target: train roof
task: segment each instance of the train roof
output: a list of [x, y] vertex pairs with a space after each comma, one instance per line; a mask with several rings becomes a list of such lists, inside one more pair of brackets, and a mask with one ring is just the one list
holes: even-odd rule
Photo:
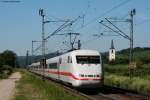
[[98, 51], [94, 50], [75, 50], [68, 52], [64, 53], [61, 55], [48, 59], [46, 60], [48, 61], [52, 59], [56, 59], [55, 58], [67, 55], [100, 55], [100, 53]]
[[75, 50], [69, 53], [81, 53], [94, 54], [99, 54], [99, 52], [95, 50], [88, 50], [84, 49], [86, 50]]
[[[96, 50], [90, 50], [86, 49], [88, 50], [85, 49], [83, 50], [75, 50], [64, 53], [58, 56], [47, 59], [46, 61], [48, 61], [56, 58], [59, 57], [67, 55], [100, 55], [100, 52]], [[32, 63], [31, 66], [41, 65], [40, 64], [40, 62], [35, 62], [37, 63]]]

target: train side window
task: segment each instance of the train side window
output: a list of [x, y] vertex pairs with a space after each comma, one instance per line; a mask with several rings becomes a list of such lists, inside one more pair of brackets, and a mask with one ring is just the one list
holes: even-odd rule
[[63, 63], [62, 62], [62, 58], [59, 58], [59, 64]]
[[70, 63], [70, 56], [68, 56], [67, 62]]
[[70, 58], [70, 63], [72, 63], [72, 58]]
[[50, 69], [57, 69], [57, 63], [50, 63], [49, 66]]
[[72, 63], [72, 59], [69, 55], [67, 61], [68, 63]]
[[47, 64], [46, 63], [45, 68], [47, 68]]

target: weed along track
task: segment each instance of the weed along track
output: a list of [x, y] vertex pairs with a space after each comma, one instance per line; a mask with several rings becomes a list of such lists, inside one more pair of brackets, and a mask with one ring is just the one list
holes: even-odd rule
[[44, 80], [43, 82], [41, 77], [29, 72], [25, 71], [26, 70], [22, 70], [20, 71], [22, 76], [21, 80], [18, 81], [16, 86], [16, 90], [17, 90], [15, 94], [13, 99], [11, 100], [73, 100], [71, 99], [78, 100], [83, 100], [83, 97], [76, 95], [70, 95], [70, 93], [66, 92], [62, 87], [57, 85], [57, 83], [51, 82], [49, 81], [51, 80], [45, 79], [45, 82]]
[[[148, 95], [141, 94], [131, 91], [127, 90], [114, 87], [109, 86], [105, 86], [105, 84], [102, 88], [98, 89], [77, 89], [73, 88], [70, 86], [68, 86], [68, 85], [56, 80], [54, 80], [48, 77], [44, 77], [44, 79], [49, 81], [48, 82], [52, 83], [58, 86], [59, 87], [61, 87], [67, 92], [71, 95], [76, 96], [81, 96], [85, 98], [85, 99], [92, 100], [150, 100], [150, 96]], [[38, 74], [34, 73], [35, 74], [41, 77], [42, 77], [44, 76], [42, 76]]]
[[[75, 90], [75, 89], [70, 87], [65, 84], [61, 83], [58, 81], [48, 77], [44, 77], [43, 81], [44, 79], [44, 81], [47, 80], [48, 80], [48, 82], [52, 83], [58, 86], [59, 87], [61, 87], [67, 92], [71, 95], [76, 96], [82, 96], [87, 99], [92, 100], [94, 99], [92, 97], [85, 94], [79, 91]], [[31, 72], [34, 74], [42, 78], [43, 76], [39, 74]]]

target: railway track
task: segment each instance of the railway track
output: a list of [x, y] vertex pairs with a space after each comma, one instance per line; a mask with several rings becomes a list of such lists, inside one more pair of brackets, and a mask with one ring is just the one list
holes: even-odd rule
[[[59, 86], [63, 87], [65, 91], [71, 94], [71, 95], [82, 96], [86, 99], [89, 100], [150, 100], [150, 95], [140, 94], [133, 91], [131, 91], [119, 88], [108, 86], [104, 85], [103, 87], [99, 89], [95, 89], [91, 90], [83, 89], [78, 90], [71, 87], [66, 84], [62, 83], [61, 85], [60, 82], [61, 81], [57, 81], [52, 79], [48, 77], [45, 77], [46, 80], [50, 80], [48, 81], [51, 82]], [[42, 77], [41, 75], [34, 73], [35, 74], [41, 77]]]
[[141, 94], [136, 92], [123, 89], [109, 86], [105, 86], [104, 84], [104, 86], [100, 91], [99, 89], [97, 95], [93, 95], [89, 94], [87, 95], [90, 95], [97, 100], [99, 100], [99, 97], [103, 97], [102, 96], [109, 100], [150, 100], [150, 95]]
[[[134, 99], [139, 100], [143, 99], [141, 100], [150, 100], [150, 95], [146, 94], [142, 94], [135, 91], [129, 90], [124, 89], [110, 86], [105, 85], [104, 87], [105, 89], [103, 90], [107, 91], [111, 91], [113, 94], [117, 94], [121, 96], [123, 96], [130, 99], [131, 98], [133, 100]], [[115, 93], [113, 93], [113, 92], [114, 92]]]

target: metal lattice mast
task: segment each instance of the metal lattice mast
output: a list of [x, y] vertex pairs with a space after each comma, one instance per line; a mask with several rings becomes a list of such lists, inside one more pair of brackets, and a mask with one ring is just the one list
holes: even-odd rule
[[130, 20], [130, 63], [133, 62], [133, 17], [136, 13], [136, 10], [134, 8], [132, 11], [131, 9], [130, 15], [131, 19]]

